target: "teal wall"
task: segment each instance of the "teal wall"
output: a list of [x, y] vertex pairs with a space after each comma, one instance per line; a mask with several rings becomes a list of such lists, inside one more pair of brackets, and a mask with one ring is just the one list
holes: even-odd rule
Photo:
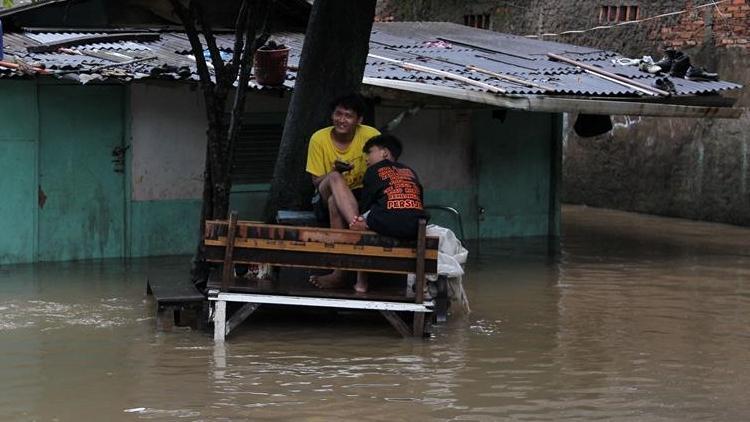
[[112, 150], [123, 145], [123, 85], [98, 85], [84, 86], [61, 84], [44, 84], [38, 86], [39, 122], [39, 187], [46, 197], [45, 204], [38, 207], [38, 239], [37, 256], [39, 261], [61, 261], [81, 259], [121, 257], [124, 253], [124, 173], [116, 172], [112, 160]]
[[485, 211], [478, 216], [478, 225], [481, 238], [517, 237], [556, 235], [551, 222], [559, 212], [559, 205], [555, 199], [559, 167], [554, 165], [556, 146], [560, 141], [556, 133], [560, 130], [556, 114], [509, 111], [503, 114], [481, 111], [473, 114], [473, 129], [476, 152], [477, 178], [477, 206]]
[[0, 264], [41, 261], [53, 261], [124, 256], [125, 215], [124, 176], [113, 171], [111, 150], [123, 142], [123, 87], [118, 85], [93, 85], [85, 87], [46, 80], [24, 81], [4, 79], [0, 85], [0, 228]]
[[36, 233], [37, 175], [38, 123], [36, 84], [30, 81], [3, 81], [0, 90], [0, 170], [3, 174], [0, 178], [0, 250], [0, 264], [34, 261], [36, 253]]
[[[128, 89], [122, 86], [102, 85], [83, 86], [52, 82], [0, 80], [0, 196], [0, 264], [123, 256], [134, 257], [193, 253], [197, 240], [200, 199], [132, 200], [131, 160], [126, 163], [127, 174], [113, 173], [110, 154], [113, 146], [129, 144], [131, 137]], [[457, 172], [464, 175], [463, 187], [426, 188], [425, 204], [453, 207], [461, 211], [466, 238], [553, 235], [559, 233], [559, 203], [558, 199], [560, 135], [559, 116], [541, 113], [507, 112], [504, 116], [488, 111], [471, 111], [471, 125], [463, 133], [471, 132], [463, 146], [471, 144], [467, 158], [451, 164], [468, 167], [448, 169], [430, 177], [446, 178]], [[239, 211], [242, 219], [256, 220], [262, 217], [268, 185], [234, 185], [230, 207]], [[432, 222], [459, 231], [455, 216], [434, 210]], [[40, 186], [48, 197], [44, 207], [38, 206], [38, 190]], [[422, 150], [419, 140], [412, 145]]]
[[183, 254], [191, 254], [195, 252], [199, 234], [199, 224], [201, 205], [201, 201], [196, 199], [188, 199], [184, 200], [132, 201], [130, 208], [130, 234], [129, 255], [135, 257]]

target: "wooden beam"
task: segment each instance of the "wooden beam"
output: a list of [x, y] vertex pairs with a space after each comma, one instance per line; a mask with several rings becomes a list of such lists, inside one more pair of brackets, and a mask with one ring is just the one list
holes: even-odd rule
[[381, 310], [380, 312], [386, 319], [403, 337], [409, 337], [412, 335], [411, 331], [406, 323], [402, 320], [400, 316], [393, 311]]
[[214, 306], [213, 318], [214, 324], [214, 342], [222, 342], [225, 340], [226, 332], [226, 301], [222, 300], [217, 300]]
[[260, 307], [260, 304], [254, 303], [246, 303], [231, 316], [229, 320], [227, 320], [225, 331], [225, 335], [229, 335], [230, 332], [245, 320]]
[[[416, 248], [416, 241], [400, 239], [379, 235], [372, 231], [356, 231], [345, 229], [335, 229], [327, 228], [266, 224], [250, 221], [238, 220], [236, 238], [241, 239], [254, 239], [287, 240], [294, 241], [351, 244], [363, 246], [398, 247], [407, 247]], [[228, 220], [207, 220], [203, 239], [210, 240], [220, 240], [227, 235]], [[439, 241], [438, 237], [427, 237], [427, 249], [438, 249]]]
[[605, 79], [614, 83], [652, 95], [658, 95], [667, 97], [671, 96], [671, 93], [642, 83], [636, 80], [627, 78], [610, 72], [604, 71], [603, 69], [559, 55], [552, 53], [548, 53], [547, 56], [552, 59], [584, 69], [588, 73]]
[[[269, 295], [263, 294], [235, 293], [219, 292], [216, 295], [208, 297], [210, 301], [223, 302], [238, 302], [262, 304], [269, 304], [335, 308], [350, 309], [373, 310], [399, 311], [423, 313], [432, 311], [433, 303], [430, 301], [420, 304], [405, 302], [395, 302], [351, 299], [341, 299], [314, 297]], [[215, 312], [215, 322], [216, 320], [216, 310]]]
[[[420, 219], [418, 224], [417, 247], [416, 265], [415, 302], [420, 303], [424, 302], [425, 274], [425, 258], [424, 260], [425, 251], [426, 219]], [[425, 324], [424, 314], [414, 314], [413, 327], [413, 332], [414, 336], [422, 336], [424, 331], [424, 322]]]
[[[366, 271], [401, 274], [406, 273], [414, 273], [416, 269], [416, 260], [412, 258], [386, 257], [325, 253], [321, 253], [245, 248], [235, 248], [232, 255], [232, 263], [237, 264], [267, 264], [292, 267], [297, 267], [350, 270], [355, 271]], [[225, 247], [211, 246], [206, 246], [206, 261], [220, 263], [225, 261]], [[425, 261], [425, 272], [433, 274], [437, 272], [437, 259], [430, 259]]]
[[221, 289], [225, 291], [234, 279], [234, 270], [233, 255], [235, 242], [234, 241], [236, 231], [236, 227], [238, 219], [238, 214], [235, 210], [230, 213], [226, 246], [224, 247], [223, 268], [223, 273]]
[[[416, 249], [406, 248], [387, 248], [375, 246], [362, 246], [349, 244], [314, 242], [303, 242], [295, 241], [255, 239], [245, 239], [239, 238], [234, 240], [234, 248], [243, 248], [282, 251], [293, 251], [307, 253], [322, 253], [384, 257], [415, 258], [417, 253]], [[225, 247], [228, 243], [224, 237], [217, 240], [205, 240], [204, 245], [209, 246]], [[437, 259], [438, 253], [436, 249], [425, 250], [425, 257], [428, 259]]]

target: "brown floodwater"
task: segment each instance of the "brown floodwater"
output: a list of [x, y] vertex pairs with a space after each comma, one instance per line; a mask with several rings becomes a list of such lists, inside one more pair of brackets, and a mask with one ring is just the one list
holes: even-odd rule
[[484, 241], [468, 265], [465, 286], [471, 301], [471, 314], [454, 316], [427, 341], [401, 339], [380, 316], [353, 312], [261, 312], [232, 333], [225, 345], [215, 346], [209, 333], [185, 330], [168, 333], [156, 333], [152, 301], [143, 294], [145, 277], [172, 277], [185, 271], [186, 257], [0, 266], [0, 421], [173, 420], [449, 420], [472, 421], [505, 420], [618, 420], [623, 421], [748, 420], [750, 409], [750, 229], [578, 207], [564, 207], [563, 235], [558, 249], [541, 240]]

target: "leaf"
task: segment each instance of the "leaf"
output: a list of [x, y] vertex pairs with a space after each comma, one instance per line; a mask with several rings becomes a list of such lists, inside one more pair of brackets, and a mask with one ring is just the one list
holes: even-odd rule
[[9, 8], [13, 7], [14, 3], [14, 0], [3, 0], [2, 3], [3, 8]]

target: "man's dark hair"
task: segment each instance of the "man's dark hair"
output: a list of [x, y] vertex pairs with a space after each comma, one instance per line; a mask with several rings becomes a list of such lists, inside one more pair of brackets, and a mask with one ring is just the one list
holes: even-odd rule
[[364, 114], [366, 108], [366, 104], [364, 100], [360, 95], [356, 94], [349, 94], [338, 98], [334, 100], [331, 107], [332, 112], [337, 107], [341, 107], [350, 110], [354, 111], [358, 117], [362, 117]]
[[393, 135], [386, 134], [382, 134], [373, 137], [368, 140], [363, 147], [363, 151], [365, 154], [369, 152], [370, 148], [374, 146], [379, 146], [377, 147], [388, 149], [393, 157], [394, 161], [398, 160], [401, 154], [403, 149], [401, 141]]

